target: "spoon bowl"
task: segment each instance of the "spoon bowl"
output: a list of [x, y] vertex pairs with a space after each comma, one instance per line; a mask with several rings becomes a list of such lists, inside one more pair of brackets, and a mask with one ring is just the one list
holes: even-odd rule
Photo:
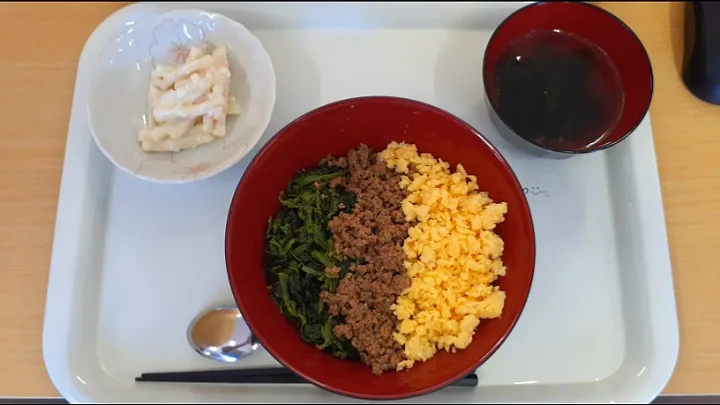
[[198, 353], [204, 357], [223, 363], [233, 363], [254, 353], [261, 347], [255, 339], [237, 307], [230, 305], [225, 305], [212, 308], [197, 315], [191, 322], [187, 331], [187, 338], [190, 345]]

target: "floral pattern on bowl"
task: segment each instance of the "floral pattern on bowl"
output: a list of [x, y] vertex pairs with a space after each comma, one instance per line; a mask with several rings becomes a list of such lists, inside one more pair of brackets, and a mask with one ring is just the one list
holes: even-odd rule
[[[92, 135], [98, 147], [111, 162], [124, 171], [138, 178], [163, 183], [183, 183], [211, 177], [229, 168], [246, 156], [258, 144], [270, 121], [275, 103], [276, 78], [270, 57], [258, 39], [239, 23], [221, 15], [200, 10], [176, 10], [152, 17], [130, 28], [111, 41], [99, 57], [87, 107], [88, 120]], [[177, 152], [147, 153], [140, 148], [137, 136], [147, 120], [147, 95], [151, 71], [159, 64], [176, 64], [184, 62], [191, 47], [198, 46], [211, 51], [215, 44], [227, 45], [231, 74], [230, 92], [237, 100], [241, 111], [240, 115], [228, 117], [227, 136], [201, 146]]]
[[199, 47], [206, 51], [212, 48], [212, 44], [206, 41], [204, 29], [199, 25], [187, 20], [180, 20], [166, 19], [153, 29], [153, 37], [154, 41], [150, 46], [148, 52], [153, 62], [154, 67], [158, 64], [173, 64], [184, 63], [192, 46]]

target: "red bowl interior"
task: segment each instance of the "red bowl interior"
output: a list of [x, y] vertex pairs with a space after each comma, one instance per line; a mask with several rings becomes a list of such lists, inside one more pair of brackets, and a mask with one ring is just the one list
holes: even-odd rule
[[[535, 261], [535, 242], [531, 216], [525, 196], [513, 172], [498, 152], [470, 126], [452, 115], [429, 105], [407, 99], [388, 97], [365, 97], [341, 101], [316, 109], [286, 126], [262, 149], [246, 170], [232, 200], [226, 230], [226, 263], [232, 291], [240, 310], [260, 342], [279, 362], [316, 385], [337, 393], [365, 399], [398, 399], [431, 392], [453, 382], [474, 370], [495, 351], [510, 332], [524, 307], [530, 289]], [[508, 293], [502, 318], [480, 323], [471, 346], [455, 354], [439, 353], [425, 364], [418, 364], [408, 372], [388, 372], [379, 377], [359, 362], [336, 359], [303, 342], [295, 329], [278, 311], [267, 290], [266, 280], [262, 269], [265, 233], [268, 220], [279, 208], [278, 196], [299, 169], [316, 165], [330, 153], [340, 157], [363, 142], [379, 152], [391, 141], [415, 143], [420, 151], [428, 152], [454, 165], [461, 162], [469, 173], [477, 175], [480, 188], [488, 192], [494, 200], [508, 202], [508, 215], [497, 231], [505, 242], [504, 263], [507, 267], [507, 275], [499, 280], [499, 285]]]
[[[653, 91], [653, 75], [649, 57], [640, 40], [630, 28], [614, 15], [596, 6], [581, 2], [540, 2], [523, 7], [504, 20], [491, 36], [484, 55], [483, 78], [486, 92], [492, 108], [497, 112], [491, 96], [496, 90], [494, 67], [512, 41], [535, 30], [559, 30], [582, 37], [600, 47], [614, 63], [620, 76], [624, 101], [624, 106], [618, 123], [608, 136], [593, 149], [584, 151], [588, 152], [606, 148], [620, 142], [637, 127], [649, 109]], [[573, 151], [559, 151], [571, 153]]]

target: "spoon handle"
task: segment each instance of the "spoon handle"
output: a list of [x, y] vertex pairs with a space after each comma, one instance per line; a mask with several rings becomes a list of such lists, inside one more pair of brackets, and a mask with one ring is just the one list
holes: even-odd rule
[[[174, 372], [166, 372], [144, 373], [135, 379], [136, 382], [165, 382], [188, 383], [207, 383], [262, 384], [304, 384], [309, 382], [285, 368], [273, 367], [275, 368], [233, 369]], [[476, 374], [470, 374], [451, 384], [451, 386], [456, 386], [475, 387], [478, 383], [478, 378]]]

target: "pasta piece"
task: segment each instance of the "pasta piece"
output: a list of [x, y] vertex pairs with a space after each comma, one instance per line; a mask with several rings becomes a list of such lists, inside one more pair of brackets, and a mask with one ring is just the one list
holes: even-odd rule
[[151, 152], [160, 152], [169, 151], [178, 152], [183, 149], [188, 149], [195, 148], [204, 144], [210, 143], [216, 139], [212, 134], [204, 133], [201, 127], [196, 125], [187, 133], [179, 139], [168, 139], [160, 141], [144, 140], [141, 142], [141, 146], [144, 151]]
[[176, 69], [166, 74], [159, 77], [158, 87], [163, 90], [169, 89], [176, 81], [197, 71], [207, 69], [213, 65], [214, 61], [212, 55], [206, 55], [201, 58], [188, 62]]

